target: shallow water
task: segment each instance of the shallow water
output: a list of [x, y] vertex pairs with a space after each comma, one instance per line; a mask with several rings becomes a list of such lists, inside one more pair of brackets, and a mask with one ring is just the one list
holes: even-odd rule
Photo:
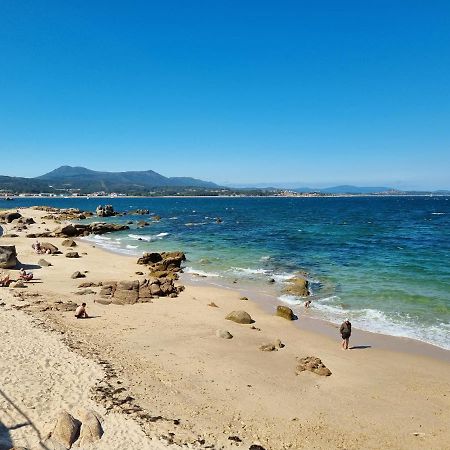
[[[188, 258], [186, 271], [206, 275], [213, 283], [228, 284], [238, 279], [238, 285], [275, 294], [280, 300], [295, 306], [303, 304], [304, 299], [281, 295], [285, 280], [300, 270], [307, 270], [311, 282], [313, 306], [311, 312], [323, 319], [338, 323], [348, 315], [355, 327], [393, 335], [410, 337], [450, 349], [450, 197], [359, 197], [354, 198], [167, 198], [77, 199], [20, 199], [0, 205], [8, 208], [38, 204], [94, 210], [98, 203], [111, 203], [118, 212], [144, 207], [163, 218], [157, 223], [149, 217], [131, 216], [111, 218], [116, 222], [147, 220], [151, 224], [143, 229], [131, 224], [129, 231], [89, 238], [98, 244], [118, 252], [137, 255], [145, 251], [184, 250]], [[275, 278], [276, 284], [268, 284], [268, 278]]]

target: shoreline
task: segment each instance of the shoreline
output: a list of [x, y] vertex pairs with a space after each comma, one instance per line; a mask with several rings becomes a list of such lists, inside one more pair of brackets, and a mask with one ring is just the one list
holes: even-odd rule
[[[236, 448], [249, 449], [251, 445], [258, 445], [267, 450], [282, 450], [295, 448], [388, 449], [442, 448], [449, 441], [450, 399], [444, 394], [450, 390], [449, 363], [429, 354], [407, 353], [384, 348], [378, 344], [344, 352], [339, 348], [340, 340], [335, 327], [327, 326], [334, 338], [309, 328], [308, 320], [288, 321], [274, 315], [274, 304], [268, 312], [252, 295], [248, 301], [240, 300], [239, 290], [191, 284], [176, 298], [159, 297], [150, 302], [131, 305], [104, 305], [94, 302], [99, 291], [78, 297], [80, 280], [70, 278], [74, 270], [84, 270], [86, 281], [137, 279], [136, 271], [146, 272], [145, 266], [138, 266], [134, 257], [118, 254], [82, 240], [78, 242], [79, 259], [68, 259], [63, 256], [36, 255], [30, 247], [33, 240], [21, 234], [18, 238], [1, 238], [1, 242], [15, 244], [22, 264], [33, 265], [42, 257], [51, 262], [53, 266], [34, 268], [36, 282], [28, 284], [26, 289], [0, 288], [8, 308], [13, 304], [25, 311], [15, 311], [19, 317], [26, 313], [48, 325], [74, 344], [74, 351], [91, 360], [100, 358], [116, 375], [110, 381], [114, 387], [124, 387], [127, 395], [134, 399], [132, 404], [152, 416], [171, 420], [146, 421], [145, 425], [156, 438], [173, 434], [171, 440], [175, 446], [198, 441], [195, 448]], [[15, 344], [12, 338], [9, 343], [11, 351], [9, 379], [10, 389], [26, 413], [34, 406], [38, 429], [53, 415], [38, 402], [30, 406], [28, 398], [38, 389], [38, 381], [24, 383], [15, 365], [21, 362], [14, 358]], [[295, 375], [296, 357], [318, 356], [333, 374], [329, 378], [306, 372]], [[75, 320], [72, 312], [58, 309], [59, 304], [70, 299], [78, 303], [87, 302], [91, 320]], [[18, 329], [22, 340], [19, 346], [25, 357], [40, 364], [41, 357], [28, 352], [27, 340], [33, 337], [25, 322]], [[238, 324], [224, 319], [226, 314], [237, 309], [246, 310], [255, 321], [254, 326]], [[63, 386], [69, 373], [78, 371], [81, 363], [74, 359], [73, 366], [61, 365], [61, 378], [55, 378], [55, 394], [65, 392]], [[258, 348], [279, 338], [285, 346], [277, 351], [265, 352]], [[30, 226], [31, 231], [40, 228], [42, 212], [24, 209], [21, 214], [35, 216], [37, 224]], [[228, 340], [215, 336], [218, 329], [228, 330], [234, 337]], [[12, 436], [25, 439], [27, 426], [10, 432]], [[117, 447], [127, 448], [127, 436], [118, 436]], [[359, 331], [355, 330], [351, 344], [360, 345]], [[47, 238], [61, 249], [62, 238]], [[39, 336], [39, 345], [45, 347], [46, 336]], [[386, 406], [393, 412], [386, 423]], [[392, 338], [383, 336], [379, 338], [389, 343]], [[349, 414], [341, 414], [344, 403]], [[57, 397], [49, 405], [57, 406]]]

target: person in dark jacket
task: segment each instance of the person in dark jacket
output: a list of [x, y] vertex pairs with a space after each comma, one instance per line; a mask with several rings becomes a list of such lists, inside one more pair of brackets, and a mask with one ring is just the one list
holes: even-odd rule
[[351, 323], [348, 318], [341, 324], [340, 328], [340, 332], [342, 337], [342, 348], [347, 351], [349, 343], [349, 339], [351, 335]]

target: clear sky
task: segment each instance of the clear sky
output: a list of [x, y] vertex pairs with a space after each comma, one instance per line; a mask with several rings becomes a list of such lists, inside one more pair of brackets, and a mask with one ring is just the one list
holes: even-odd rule
[[236, 1], [232, 0], [150, 1], [43, 1], [1, 0], [0, 5], [0, 175], [37, 176], [62, 165], [81, 165], [92, 169], [113, 171], [152, 169], [168, 176], [192, 176], [220, 183], [298, 182], [299, 186], [319, 186], [346, 183], [364, 185], [393, 185], [406, 188], [450, 188], [450, 1], [381, 0], [377, 1]]

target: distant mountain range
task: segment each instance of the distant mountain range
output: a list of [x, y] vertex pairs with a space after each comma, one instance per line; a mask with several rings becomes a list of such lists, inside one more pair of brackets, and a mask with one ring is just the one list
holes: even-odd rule
[[214, 183], [187, 177], [166, 177], [152, 170], [142, 171], [116, 172], [103, 172], [91, 170], [83, 167], [62, 166], [50, 172], [36, 178], [25, 178], [0, 176], [0, 189], [15, 192], [51, 192], [63, 190], [79, 190], [86, 193], [98, 192], [103, 191], [108, 192], [145, 193], [155, 188], [170, 187], [178, 187], [183, 188], [192, 187], [212, 189], [220, 187]]

